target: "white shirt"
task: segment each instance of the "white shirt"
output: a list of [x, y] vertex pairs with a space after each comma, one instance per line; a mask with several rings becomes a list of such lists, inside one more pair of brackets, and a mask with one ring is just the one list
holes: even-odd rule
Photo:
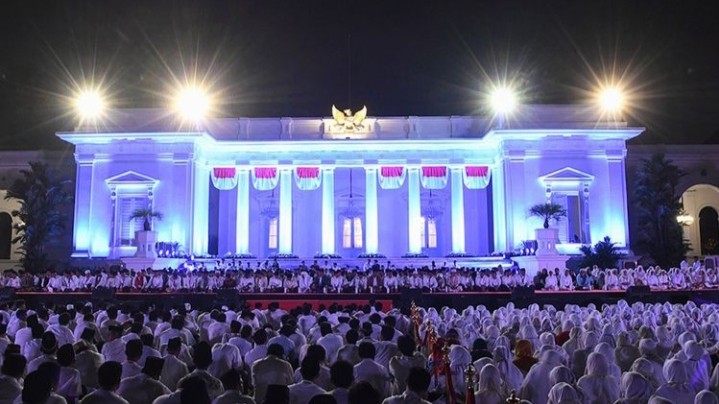
[[125, 348], [124, 342], [120, 339], [116, 339], [105, 343], [102, 348], [102, 353], [105, 358], [105, 361], [116, 361], [122, 363], [126, 361]]
[[354, 366], [354, 374], [356, 379], [369, 382], [382, 396], [388, 396], [390, 376], [387, 369], [370, 359], [364, 359]]
[[423, 399], [415, 393], [410, 391], [405, 391], [403, 394], [395, 396], [390, 397], [384, 400], [381, 404], [432, 404], [428, 401]]
[[189, 373], [188, 369], [185, 363], [173, 355], [166, 355], [164, 358], [164, 362], [160, 378], [160, 381], [171, 390], [175, 390], [180, 379], [181, 379]]
[[131, 404], [138, 404], [151, 403], [158, 397], [165, 394], [170, 394], [171, 392], [165, 385], [158, 381], [149, 377], [148, 375], [142, 373], [131, 377], [123, 379], [117, 391], [117, 393]]
[[327, 392], [323, 389], [311, 381], [303, 380], [302, 382], [290, 385], [289, 388], [290, 400], [290, 404], [307, 404], [314, 396], [322, 394], [327, 394]]
[[213, 362], [208, 370], [210, 374], [219, 378], [231, 369], [241, 369], [243, 364], [242, 358], [239, 350], [235, 345], [224, 343], [217, 343], [212, 348], [212, 358]]
[[250, 397], [243, 395], [237, 390], [230, 390], [217, 397], [211, 404], [255, 404], [255, 401]]
[[13, 402], [16, 398], [20, 396], [22, 392], [22, 385], [13, 377], [5, 375], [0, 375], [0, 402], [5, 403], [9, 403]]
[[336, 361], [337, 353], [343, 344], [343, 340], [340, 336], [333, 334], [327, 334], [317, 340], [317, 345], [322, 346], [325, 350], [327, 359], [329, 364], [332, 364]]
[[125, 361], [122, 365], [122, 371], [121, 378], [123, 379], [141, 374], [142, 369], [137, 363], [129, 361]]
[[103, 389], [99, 389], [89, 394], [83, 398], [80, 402], [80, 404], [130, 404], [126, 400], [113, 392], [108, 391]]

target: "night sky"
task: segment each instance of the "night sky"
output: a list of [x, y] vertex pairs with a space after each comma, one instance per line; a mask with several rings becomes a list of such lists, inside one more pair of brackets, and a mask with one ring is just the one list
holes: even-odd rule
[[0, 14], [0, 149], [67, 148], [53, 136], [56, 131], [72, 129], [73, 118], [68, 111], [66, 97], [78, 83], [101, 82], [118, 107], [163, 106], [174, 76], [182, 78], [194, 71], [208, 82], [221, 100], [221, 116], [329, 116], [331, 104], [356, 109], [367, 104], [370, 116], [457, 115], [481, 113], [483, 96], [492, 81], [510, 79], [522, 92], [526, 103], [572, 103], [587, 100], [587, 91], [606, 77], [620, 77], [632, 96], [628, 117], [630, 124], [649, 128], [638, 143], [713, 143], [719, 141], [719, 1], [577, 1], [391, 1], [156, 1], [58, 1], [4, 0]]

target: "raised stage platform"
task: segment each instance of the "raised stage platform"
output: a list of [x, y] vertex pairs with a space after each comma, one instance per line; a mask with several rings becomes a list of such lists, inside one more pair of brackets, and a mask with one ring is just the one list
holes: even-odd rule
[[[455, 260], [458, 267], [481, 269], [491, 269], [499, 266], [508, 267], [513, 262], [501, 256], [486, 256], [484, 257], [437, 257], [405, 258], [401, 257], [395, 258], [376, 258], [380, 265], [385, 265], [389, 262], [397, 268], [419, 268], [430, 265], [434, 262], [438, 266], [452, 266]], [[346, 267], [353, 268], [357, 267], [362, 268], [367, 261], [367, 258], [284, 258], [278, 259], [279, 265], [284, 268], [297, 268], [303, 261], [309, 266], [316, 260], [320, 265], [324, 265], [325, 261], [331, 265], [335, 263], [341, 268]], [[153, 259], [128, 257], [120, 259], [126, 267], [132, 269], [140, 269], [151, 268], [155, 270], [160, 270], [166, 268], [177, 268], [188, 260], [177, 258], [157, 258]], [[193, 262], [201, 264], [207, 269], [214, 270], [219, 262], [242, 262], [244, 266], [247, 262], [251, 262], [254, 269], [258, 262], [263, 262], [267, 259], [272, 260], [271, 258], [249, 258], [213, 257], [211, 258], [197, 258]], [[109, 262], [117, 265], [117, 259]], [[91, 261], [95, 267], [98, 261]], [[375, 258], [370, 258], [373, 263]]]
[[195, 308], [208, 309], [219, 304], [238, 303], [244, 302], [252, 307], [259, 302], [265, 307], [272, 302], [278, 302], [283, 309], [292, 309], [309, 302], [316, 309], [321, 305], [328, 306], [334, 303], [346, 305], [354, 303], [360, 305], [381, 301], [385, 308], [393, 307], [409, 307], [412, 301], [424, 307], [438, 307], [447, 306], [462, 310], [469, 305], [484, 305], [492, 310], [512, 302], [519, 307], [525, 307], [535, 302], [540, 305], [551, 304], [557, 307], [562, 307], [566, 304], [586, 305], [592, 303], [598, 305], [606, 303], [611, 304], [625, 298], [630, 304], [637, 301], [653, 303], [658, 302], [684, 303], [691, 300], [697, 303], [719, 303], [719, 289], [700, 289], [696, 290], [656, 291], [645, 293], [635, 293], [623, 291], [533, 291], [495, 292], [431, 293], [414, 290], [407, 290], [401, 293], [377, 294], [362, 293], [358, 294], [350, 293], [332, 294], [260, 293], [238, 294], [232, 297], [222, 293], [153, 293], [119, 292], [111, 296], [102, 296], [88, 292], [59, 293], [37, 292], [16, 292], [14, 298], [23, 299], [32, 307], [42, 304], [83, 304], [89, 301], [97, 303], [102, 301], [139, 306], [150, 304], [162, 304], [169, 308], [189, 303]]

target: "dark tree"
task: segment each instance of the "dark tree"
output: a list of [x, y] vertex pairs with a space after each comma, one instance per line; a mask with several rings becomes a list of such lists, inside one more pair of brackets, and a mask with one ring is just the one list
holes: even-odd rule
[[603, 240], [595, 244], [593, 248], [589, 246], [582, 246], [581, 250], [584, 255], [581, 265], [581, 267], [592, 267], [594, 264], [603, 269], [610, 268], [616, 268], [618, 260], [623, 257], [615, 243], [611, 242], [611, 239], [606, 235]]
[[688, 247], [683, 237], [683, 229], [676, 219], [683, 209], [677, 189], [680, 180], [685, 174], [680, 168], [675, 165], [662, 154], [657, 154], [648, 159], [644, 159], [637, 173], [635, 188], [636, 195], [635, 202], [638, 214], [639, 238], [637, 246], [641, 253], [647, 254], [658, 264], [664, 267], [677, 266], [685, 257]]
[[47, 244], [54, 242], [65, 229], [66, 216], [63, 212], [63, 208], [71, 202], [71, 197], [65, 188], [68, 181], [60, 179], [55, 172], [42, 162], [29, 162], [30, 170], [21, 170], [22, 177], [15, 181], [7, 192], [6, 199], [19, 199], [21, 208], [12, 212], [12, 216], [18, 218], [19, 222], [13, 226], [15, 233], [12, 244], [20, 244], [20, 251], [23, 257], [21, 261], [25, 271], [34, 272], [45, 269], [48, 263], [45, 248]]

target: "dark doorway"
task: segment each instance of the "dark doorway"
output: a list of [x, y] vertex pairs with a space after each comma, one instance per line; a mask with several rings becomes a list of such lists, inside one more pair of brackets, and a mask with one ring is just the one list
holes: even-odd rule
[[700, 211], [699, 216], [700, 239], [702, 255], [714, 255], [719, 253], [719, 216], [716, 210], [711, 207], [705, 207]]
[[10, 259], [11, 250], [12, 230], [12, 219], [11, 215], [3, 211], [0, 215], [0, 259]]

